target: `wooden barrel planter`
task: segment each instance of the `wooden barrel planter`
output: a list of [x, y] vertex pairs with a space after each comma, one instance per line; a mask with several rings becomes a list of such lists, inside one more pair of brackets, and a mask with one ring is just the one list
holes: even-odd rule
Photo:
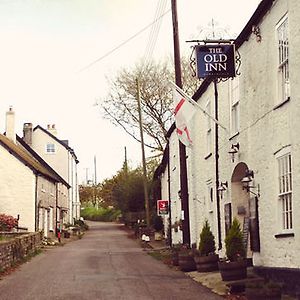
[[185, 252], [183, 253], [179, 252], [178, 257], [179, 266], [181, 270], [181, 271], [186, 272], [194, 271], [197, 270], [196, 265], [194, 260], [193, 255]]
[[218, 265], [221, 275], [223, 281], [229, 281], [242, 279], [247, 278], [247, 261], [245, 260], [241, 260], [239, 261], [229, 262], [223, 261], [225, 262], [220, 261], [219, 260]]
[[196, 264], [197, 271], [200, 272], [210, 272], [218, 270], [218, 264], [219, 256], [216, 254], [212, 255], [204, 256], [197, 256], [199, 255], [194, 256], [194, 260]]
[[179, 264], [179, 258], [178, 251], [174, 250], [171, 252], [171, 257], [172, 265], [174, 266], [178, 266]]

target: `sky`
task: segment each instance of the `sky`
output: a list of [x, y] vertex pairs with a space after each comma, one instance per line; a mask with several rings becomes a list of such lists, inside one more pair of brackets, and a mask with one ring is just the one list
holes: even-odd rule
[[[110, 178], [120, 170], [124, 161], [126, 146], [128, 162], [134, 167], [141, 163], [141, 146], [121, 129], [116, 127], [102, 117], [98, 104], [105, 98], [109, 90], [106, 78], [113, 78], [121, 68], [130, 68], [143, 59], [149, 46], [150, 25], [156, 18], [158, 10], [166, 3], [154, 50], [150, 57], [157, 60], [162, 60], [173, 55], [172, 22], [170, 8], [172, 0], [15, 0], [0, 0], [0, 132], [5, 132], [5, 113], [11, 105], [16, 113], [16, 133], [21, 136], [23, 123], [28, 122], [47, 128], [47, 124], [55, 124], [59, 139], [69, 140], [69, 145], [74, 149], [79, 161], [78, 169], [79, 183], [94, 179], [94, 168], [96, 164], [97, 182]], [[182, 55], [189, 55], [191, 51], [191, 44], [185, 41], [195, 39], [204, 39], [211, 30], [210, 20], [214, 20], [216, 33], [224, 30], [233, 36], [239, 34], [255, 10], [261, 0], [217, 0], [213, 1], [195, 0], [177, 0], [180, 46]]]

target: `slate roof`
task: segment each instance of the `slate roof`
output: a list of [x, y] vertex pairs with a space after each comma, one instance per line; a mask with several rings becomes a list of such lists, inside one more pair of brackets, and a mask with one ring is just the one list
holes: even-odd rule
[[16, 144], [5, 136], [1, 134], [0, 135], [0, 145], [2, 145], [7, 151], [13, 155], [18, 159], [26, 166], [30, 168], [33, 172], [39, 175], [42, 175], [47, 178], [55, 182], [59, 182], [61, 181], [59, 177], [50, 170], [44, 165], [38, 161], [25, 150], [20, 146]]

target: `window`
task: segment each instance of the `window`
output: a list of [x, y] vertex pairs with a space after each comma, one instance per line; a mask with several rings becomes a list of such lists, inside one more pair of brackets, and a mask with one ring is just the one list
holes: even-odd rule
[[[207, 152], [208, 154], [212, 153], [212, 125], [211, 118], [207, 116], [207, 122], [206, 139]], [[206, 106], [205, 112], [206, 111], [208, 115], [211, 115], [211, 102], [209, 101]]]
[[46, 145], [46, 152], [49, 153], [55, 153], [55, 144], [49, 143]]
[[277, 26], [277, 32], [278, 54], [278, 99], [279, 103], [287, 100], [290, 96], [289, 73], [289, 58], [288, 35], [288, 19], [286, 15]]
[[278, 163], [279, 197], [280, 216], [281, 222], [281, 229], [285, 231], [286, 230], [290, 230], [293, 228], [292, 205], [292, 178], [291, 159], [291, 155], [292, 154], [288, 153], [284, 155], [277, 158]]
[[53, 207], [50, 207], [49, 210], [49, 230], [52, 231], [54, 230], [54, 220]]
[[240, 128], [239, 107], [239, 96], [240, 98], [239, 91], [239, 78], [237, 77], [232, 80], [231, 79], [230, 94], [230, 105], [231, 113], [230, 111], [231, 121], [230, 127], [231, 133], [231, 135], [234, 135], [238, 133]]

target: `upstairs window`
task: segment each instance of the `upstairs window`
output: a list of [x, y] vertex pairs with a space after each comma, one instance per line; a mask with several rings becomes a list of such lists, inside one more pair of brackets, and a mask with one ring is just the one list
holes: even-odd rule
[[55, 144], [51, 143], [48, 143], [46, 146], [46, 153], [55, 153]]
[[230, 110], [231, 108], [230, 115], [230, 120], [231, 124], [230, 125], [231, 135], [234, 135], [238, 133], [240, 129], [240, 122], [239, 103], [239, 97], [240, 99], [239, 90], [239, 78], [237, 77], [230, 81]]
[[[207, 119], [206, 134], [206, 140], [207, 154], [213, 153], [212, 152], [212, 125], [211, 118], [207, 116], [206, 119]], [[209, 100], [206, 106], [205, 111], [206, 111], [208, 115], [211, 115], [211, 103]]]
[[277, 31], [278, 54], [278, 99], [279, 103], [286, 101], [290, 96], [290, 92], [289, 69], [289, 54], [288, 31], [288, 19], [286, 15], [278, 24], [276, 29]]

